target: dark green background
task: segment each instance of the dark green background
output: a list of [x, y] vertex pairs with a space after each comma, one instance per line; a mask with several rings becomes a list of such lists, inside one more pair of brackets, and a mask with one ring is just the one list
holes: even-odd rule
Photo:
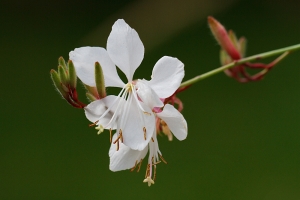
[[[1, 88], [0, 177], [0, 199], [273, 199], [300, 199], [300, 97], [299, 92], [300, 52], [294, 53], [272, 70], [264, 80], [255, 83], [241, 84], [220, 74], [198, 83], [179, 96], [184, 104], [184, 115], [189, 127], [188, 138], [184, 141], [168, 142], [166, 137], [158, 137], [160, 148], [168, 164], [159, 164], [156, 184], [149, 188], [142, 182], [146, 166], [144, 164], [140, 173], [125, 171], [115, 173], [108, 170], [108, 160], [109, 138], [107, 133], [98, 136], [93, 128], [88, 127], [89, 122], [85, 117], [82, 110], [74, 109], [65, 102], [54, 89], [49, 74], [50, 69], [56, 69], [58, 56], [63, 56], [68, 60], [68, 52], [73, 49], [85, 45], [82, 38], [113, 13], [136, 1], [78, 1], [28, 1], [24, 2], [12, 1], [3, 1], [0, 6], [0, 58], [1, 70], [0, 74]], [[210, 13], [228, 27], [235, 30], [238, 36], [246, 36], [249, 42], [247, 55], [251, 55], [299, 43], [300, 29], [300, 4], [295, 1], [272, 1], [246, 0], [236, 2], [222, 12]], [[146, 50], [145, 58], [135, 77], [149, 79], [152, 68], [157, 60], [164, 55], [176, 56], [185, 64], [186, 80], [219, 66], [219, 48], [212, 37], [204, 17], [149, 51]], [[80, 93], [80, 98], [85, 101], [84, 93]], [[146, 39], [148, 35], [140, 35], [141, 39]]]

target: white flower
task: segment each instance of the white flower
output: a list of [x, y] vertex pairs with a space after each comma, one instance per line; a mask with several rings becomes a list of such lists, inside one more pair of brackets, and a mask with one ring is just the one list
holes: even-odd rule
[[[155, 125], [155, 118], [151, 110], [154, 107], [163, 107], [163, 103], [159, 98], [166, 98], [172, 95], [180, 85], [182, 79], [184, 75], [184, 64], [177, 59], [170, 57], [163, 57], [155, 64], [152, 75], [151, 81], [141, 80], [133, 81], [133, 74], [142, 61], [144, 54], [144, 47], [136, 31], [130, 27], [124, 20], [117, 20], [113, 26], [107, 42], [107, 52], [104, 48], [98, 47], [86, 47], [78, 48], [70, 52], [70, 58], [73, 62], [78, 76], [86, 85], [95, 86], [94, 69], [94, 63], [99, 62], [103, 71], [106, 86], [121, 87], [122, 89], [118, 97], [114, 96], [107, 97], [93, 102], [86, 107], [86, 117], [93, 122], [97, 121], [97, 125], [107, 129], [117, 129], [118, 135], [122, 134], [122, 138], [125, 145], [135, 150], [143, 150], [150, 141]], [[125, 85], [117, 74], [116, 65], [126, 76], [128, 81]]]
[[[133, 74], [142, 62], [144, 55], [144, 47], [136, 31], [129, 26], [124, 20], [117, 20], [113, 26], [107, 41], [107, 50], [100, 47], [86, 47], [78, 48], [70, 52], [70, 58], [73, 62], [78, 76], [84, 84], [95, 87], [95, 79], [94, 66], [95, 62], [99, 62], [103, 71], [106, 87], [120, 87], [122, 89], [118, 96], [111, 95], [91, 103], [85, 108], [85, 112], [86, 116], [89, 120], [97, 125], [100, 132], [104, 129], [117, 130], [111, 141], [112, 143], [110, 151], [110, 170], [117, 171], [131, 168], [145, 156], [149, 147], [149, 155], [147, 172], [149, 176], [145, 177], [148, 183], [152, 183], [152, 168], [159, 159], [160, 154], [156, 137], [156, 128], [155, 117], [157, 116], [166, 122], [173, 134], [180, 140], [186, 139], [187, 133], [187, 123], [183, 117], [173, 106], [168, 104], [164, 106], [162, 100], [171, 96], [179, 87], [184, 75], [184, 64], [176, 58], [164, 56], [155, 64], [150, 81], [143, 79], [133, 80]], [[127, 76], [127, 83], [125, 84], [119, 77], [116, 70], [116, 66]], [[157, 113], [153, 110], [163, 110]]]

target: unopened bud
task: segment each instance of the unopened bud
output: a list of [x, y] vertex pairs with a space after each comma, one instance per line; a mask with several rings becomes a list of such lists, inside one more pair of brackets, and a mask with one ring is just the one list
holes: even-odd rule
[[70, 59], [68, 62], [69, 75], [68, 73], [69, 77], [69, 83], [71, 88], [76, 88], [77, 82], [77, 77], [76, 73], [75, 68], [72, 61]]
[[67, 85], [68, 83], [68, 75], [65, 68], [63, 66], [59, 65], [58, 68], [58, 73], [62, 84]]
[[95, 65], [95, 79], [97, 91], [98, 93], [100, 98], [104, 98], [106, 95], [105, 84], [104, 77], [101, 65], [100, 66], [99, 62], [96, 62]]
[[68, 70], [66, 63], [63, 57], [59, 57], [58, 61], [59, 65], [63, 67], [65, 70]]
[[237, 60], [241, 59], [241, 55], [240, 54], [236, 48], [234, 44], [231, 40], [226, 30], [217, 20], [212, 17], [209, 16], [208, 19], [208, 23], [211, 30], [215, 38], [220, 45], [227, 53], [233, 60]]
[[60, 78], [59, 74], [54, 70], [52, 69], [50, 72], [51, 78], [53, 82], [55, 87], [58, 91], [64, 98], [68, 95], [66, 91], [63, 89]]

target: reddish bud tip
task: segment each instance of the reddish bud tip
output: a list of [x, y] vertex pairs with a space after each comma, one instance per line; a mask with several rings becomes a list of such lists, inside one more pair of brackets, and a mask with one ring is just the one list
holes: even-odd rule
[[211, 30], [215, 38], [220, 45], [228, 54], [234, 60], [239, 60], [241, 57], [240, 53], [238, 51], [235, 47], [233, 43], [230, 39], [226, 30], [217, 20], [210, 16], [208, 18], [208, 23]]

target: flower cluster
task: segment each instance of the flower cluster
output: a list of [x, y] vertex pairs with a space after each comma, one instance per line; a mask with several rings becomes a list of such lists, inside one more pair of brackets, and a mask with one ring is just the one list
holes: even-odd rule
[[[238, 39], [235, 34], [232, 30], [227, 31], [222, 24], [212, 17], [208, 17], [208, 23], [211, 30], [215, 38], [221, 46], [220, 56], [221, 64], [225, 65], [244, 58], [246, 50], [246, 38], [242, 37]], [[233, 78], [242, 83], [261, 80], [272, 68], [288, 54], [288, 52], [286, 52], [268, 64], [260, 63], [254, 63], [246, 62], [242, 64], [226, 70], [224, 71], [226, 75]], [[250, 74], [246, 69], [255, 69], [260, 71], [254, 74]]]
[[[91, 121], [98, 131], [100, 133], [107, 129], [110, 133], [111, 146], [109, 151], [110, 163], [109, 168], [113, 171], [117, 171], [129, 169], [133, 170], [137, 167], [138, 172], [143, 159], [148, 154], [148, 164], [146, 170], [146, 175], [144, 180], [149, 186], [154, 183], [156, 175], [156, 165], [161, 161], [165, 162], [158, 145], [157, 136], [157, 123], [161, 123], [166, 128], [179, 140], [184, 140], [187, 136], [187, 125], [186, 121], [180, 112], [173, 105], [168, 104], [169, 100], [179, 87], [184, 76], [184, 64], [176, 58], [165, 56], [158, 60], [153, 69], [151, 80], [139, 79], [133, 79], [134, 72], [140, 65], [144, 56], [144, 46], [136, 31], [129, 26], [124, 20], [117, 20], [113, 26], [107, 41], [107, 48], [95, 47], [82, 47], [70, 52], [69, 56], [73, 63], [77, 73], [78, 78], [83, 82], [90, 91], [97, 90], [102, 87], [117, 87], [122, 89], [117, 96], [113, 95], [108, 95], [102, 90], [102, 95], [97, 94], [92, 96], [94, 97], [93, 101], [84, 108], [87, 119]], [[124, 73], [127, 79], [125, 84], [118, 75], [116, 66]], [[95, 72], [100, 69], [101, 73]]]

